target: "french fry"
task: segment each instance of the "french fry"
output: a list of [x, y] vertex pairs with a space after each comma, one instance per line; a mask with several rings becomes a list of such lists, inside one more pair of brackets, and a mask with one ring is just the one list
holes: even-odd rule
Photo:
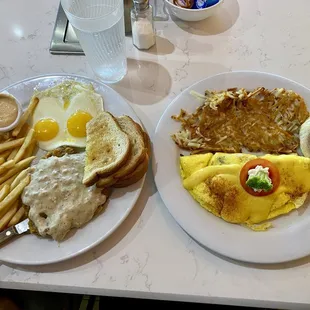
[[10, 139], [11, 139], [11, 132], [2, 132], [4, 133], [0, 133], [0, 142], [6, 141]]
[[16, 138], [20, 138], [25, 137], [28, 133], [31, 127], [30, 126], [28, 123], [25, 123], [21, 129], [19, 133], [16, 137]]
[[9, 160], [14, 159], [14, 158], [19, 150], [19, 148], [14, 148], [16, 149], [13, 149], [7, 158], [7, 160]]
[[25, 187], [30, 183], [30, 175], [29, 175], [21, 181], [5, 198], [4, 200], [0, 202], [0, 217], [1, 217], [9, 210], [12, 205], [20, 196]]
[[25, 138], [24, 142], [14, 158], [14, 162], [16, 163], [20, 161], [23, 157], [25, 153], [27, 148], [28, 148], [31, 143], [35, 133], [34, 129], [30, 129], [26, 137]]
[[30, 170], [30, 168], [28, 168], [26, 169], [21, 171], [16, 177], [12, 183], [10, 187], [10, 190], [13, 190], [21, 181], [23, 179], [27, 176]]
[[11, 153], [12, 151], [9, 149], [5, 151], [1, 153], [0, 152], [0, 157], [5, 159], [6, 160]]
[[5, 161], [6, 160], [2, 157], [0, 157], [0, 165], [2, 165]]
[[10, 135], [6, 138], [1, 140], [1, 143], [13, 141], [14, 140]]
[[15, 128], [12, 133], [12, 136], [15, 137], [19, 134], [22, 128], [29, 118], [33, 113], [36, 107], [39, 102], [39, 98], [35, 97], [33, 97], [27, 109], [23, 114], [18, 125]]
[[10, 190], [10, 185], [6, 184], [0, 191], [0, 202], [9, 194]]
[[[22, 145], [25, 139], [26, 138], [19, 138], [19, 139], [8, 141], [0, 144], [0, 153], [4, 152], [4, 151], [12, 149], [18, 147]], [[2, 155], [1, 157], [3, 157]]]
[[14, 175], [10, 178], [4, 182], [0, 185], [0, 190], [1, 190], [7, 185], [9, 185], [10, 186], [14, 180], [18, 175], [18, 173]]
[[11, 206], [11, 207], [4, 215], [0, 220], [0, 231], [4, 230], [4, 229], [14, 216], [17, 213], [18, 209], [18, 205], [19, 201], [15, 201]]
[[25, 210], [23, 206], [22, 205], [11, 219], [10, 221], [7, 225], [7, 227], [10, 227], [15, 225], [19, 223], [22, 219], [25, 214]]
[[32, 156], [34, 152], [35, 146], [36, 148], [36, 142], [37, 142], [34, 138], [33, 140], [27, 149], [23, 158], [26, 158]]
[[12, 158], [12, 160], [10, 160], [6, 162], [1, 165], [0, 166], [0, 174], [3, 174], [4, 173], [15, 166], [15, 162]]
[[4, 174], [1, 176], [0, 177], [0, 184], [1, 184], [7, 180], [14, 175], [18, 173], [28, 167], [35, 157], [36, 156], [31, 156], [21, 161], [16, 164], [15, 164], [14, 168], [13, 168], [9, 170]]

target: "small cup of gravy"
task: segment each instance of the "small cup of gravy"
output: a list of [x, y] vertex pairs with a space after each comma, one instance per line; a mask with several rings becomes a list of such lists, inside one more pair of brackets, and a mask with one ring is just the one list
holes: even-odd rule
[[0, 132], [6, 132], [11, 130], [15, 128], [17, 125], [20, 119], [22, 112], [22, 110], [20, 104], [16, 99], [15, 97], [7, 93], [0, 93]]

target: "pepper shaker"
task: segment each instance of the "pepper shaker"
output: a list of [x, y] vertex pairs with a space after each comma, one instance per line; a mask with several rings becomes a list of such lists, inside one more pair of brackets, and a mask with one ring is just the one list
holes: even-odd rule
[[131, 18], [132, 38], [134, 46], [141, 50], [146, 50], [150, 48], [155, 45], [156, 40], [155, 39], [155, 32], [153, 18], [153, 7], [149, 4], [149, 0], [133, 0], [133, 7], [131, 11]]

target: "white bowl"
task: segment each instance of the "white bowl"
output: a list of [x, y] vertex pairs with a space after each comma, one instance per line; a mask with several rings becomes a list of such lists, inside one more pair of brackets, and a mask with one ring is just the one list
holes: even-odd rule
[[205, 19], [215, 14], [219, 8], [222, 4], [224, 0], [220, 0], [219, 2], [212, 6], [202, 9], [188, 9], [179, 7], [173, 4], [173, 0], [165, 0], [166, 3], [168, 8], [169, 12], [178, 18], [185, 21], [200, 21]]
[[0, 133], [3, 133], [8, 132], [14, 129], [18, 124], [22, 115], [22, 108], [21, 104], [17, 99], [17, 98], [5, 91], [4, 91], [0, 93], [3, 94], [4, 94], [14, 98], [16, 102], [18, 109], [18, 113], [17, 117], [14, 122], [10, 125], [6, 127], [0, 127]]

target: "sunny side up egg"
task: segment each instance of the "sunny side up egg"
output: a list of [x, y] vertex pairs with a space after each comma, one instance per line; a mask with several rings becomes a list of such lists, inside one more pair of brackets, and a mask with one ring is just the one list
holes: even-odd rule
[[104, 110], [102, 97], [93, 90], [92, 86], [83, 84], [76, 82], [65, 82], [50, 89], [34, 94], [39, 98], [39, 102], [34, 112], [32, 119], [32, 127], [34, 128], [39, 148], [48, 151], [55, 149], [61, 146], [70, 146], [82, 148], [86, 147], [86, 124], [99, 113]]

